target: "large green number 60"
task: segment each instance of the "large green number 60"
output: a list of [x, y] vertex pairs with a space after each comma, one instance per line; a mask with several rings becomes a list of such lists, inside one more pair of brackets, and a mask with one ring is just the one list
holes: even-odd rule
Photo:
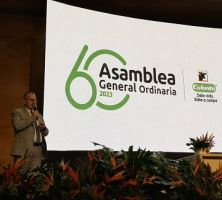
[[[82, 72], [78, 71], [78, 70], [83, 59], [88, 49], [88, 45], [85, 45], [82, 50], [67, 80], [65, 88], [67, 98], [69, 101], [75, 108], [83, 110], [87, 109], [92, 106], [96, 99], [97, 92], [96, 85], [94, 81], [91, 76], [84, 72]], [[71, 84], [74, 79], [80, 77], [81, 77], [85, 79], [90, 83], [92, 91], [92, 95], [88, 102], [81, 104], [74, 100], [71, 94]], [[90, 55], [88, 59], [87, 59], [83, 68], [84, 70], [88, 70], [89, 67], [92, 61], [98, 56], [106, 54], [106, 55], [110, 55], [116, 58], [124, 65], [126, 65], [126, 61], [118, 54], [116, 52], [109, 50], [103, 49], [95, 52]], [[112, 105], [110, 105], [104, 104], [99, 101], [95, 104], [99, 107], [106, 110], [114, 110], [118, 109], [124, 105], [128, 100], [129, 99], [129, 95], [127, 94], [119, 103]]]

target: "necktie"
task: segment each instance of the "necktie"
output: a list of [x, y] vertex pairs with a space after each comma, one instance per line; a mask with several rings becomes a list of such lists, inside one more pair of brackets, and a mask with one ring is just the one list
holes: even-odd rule
[[38, 144], [42, 142], [42, 140], [40, 130], [38, 125], [38, 121], [34, 121], [33, 125], [35, 133], [34, 131], [34, 143], [37, 143]]
[[41, 135], [40, 131], [39, 127], [38, 127], [36, 122], [32, 125], [34, 125], [35, 132], [34, 141], [36, 143], [41, 143], [41, 138], [40, 133]]

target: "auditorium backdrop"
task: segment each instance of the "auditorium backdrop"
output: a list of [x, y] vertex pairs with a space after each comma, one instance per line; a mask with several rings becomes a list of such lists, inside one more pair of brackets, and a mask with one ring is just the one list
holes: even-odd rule
[[[15, 108], [21, 105], [22, 95], [25, 91], [30, 90], [36, 91], [39, 101], [39, 108], [42, 113], [43, 105], [44, 75], [45, 43], [46, 21], [46, 0], [9, 0], [5, 1], [0, 1], [0, 93], [0, 112], [1, 116], [0, 123], [0, 163], [11, 164], [12, 160], [10, 156], [10, 150], [14, 135], [10, 120], [10, 112]], [[158, 0], [110, 0], [106, 1], [102, 0], [60, 0], [64, 2], [82, 7], [124, 15], [146, 19], [186, 24], [203, 26], [216, 27], [222, 28], [222, 0]]]

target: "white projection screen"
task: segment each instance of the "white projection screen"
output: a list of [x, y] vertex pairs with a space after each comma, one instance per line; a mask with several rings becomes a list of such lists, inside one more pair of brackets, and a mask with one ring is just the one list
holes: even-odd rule
[[190, 137], [195, 137], [207, 133], [214, 133], [216, 143], [212, 151], [222, 152], [222, 120], [221, 116], [222, 106], [222, 80], [221, 76], [222, 68], [222, 30], [220, 29], [165, 23], [120, 16], [84, 9], [49, 0], [48, 1], [47, 15], [46, 52], [44, 100], [44, 117], [50, 132], [47, 141], [49, 150], [91, 150], [97, 148], [91, 142], [96, 142], [116, 150], [127, 149], [132, 144], [135, 149], [139, 148], [155, 151], [187, 152], [191, 151], [186, 145]]

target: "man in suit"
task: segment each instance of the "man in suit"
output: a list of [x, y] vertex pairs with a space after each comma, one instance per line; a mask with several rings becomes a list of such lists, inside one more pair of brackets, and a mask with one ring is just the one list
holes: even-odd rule
[[14, 163], [19, 159], [23, 159], [25, 156], [25, 163], [23, 168], [30, 171], [36, 168], [41, 166], [42, 156], [45, 149], [46, 145], [44, 137], [48, 135], [48, 129], [45, 125], [42, 115], [38, 112], [37, 107], [37, 100], [36, 96], [34, 92], [26, 92], [23, 97], [23, 107], [17, 109], [12, 112], [11, 117], [12, 125], [14, 129], [15, 133], [15, 137], [14, 142], [12, 146], [11, 154], [14, 158]]

